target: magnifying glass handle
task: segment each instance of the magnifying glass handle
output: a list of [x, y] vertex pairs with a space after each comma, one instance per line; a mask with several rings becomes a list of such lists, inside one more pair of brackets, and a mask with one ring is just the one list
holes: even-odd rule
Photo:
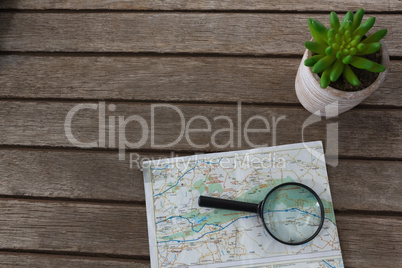
[[249, 203], [223, 199], [216, 198], [204, 196], [200, 196], [198, 201], [198, 205], [201, 207], [205, 207], [223, 209], [229, 210], [240, 211], [255, 213], [259, 213], [259, 204]]

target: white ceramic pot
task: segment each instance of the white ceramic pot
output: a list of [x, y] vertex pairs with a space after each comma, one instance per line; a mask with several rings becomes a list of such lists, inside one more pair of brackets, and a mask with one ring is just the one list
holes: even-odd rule
[[304, 107], [306, 109], [312, 113], [316, 113], [320, 110], [320, 115], [330, 117], [335, 116], [349, 110], [357, 105], [374, 92], [381, 84], [384, 80], [390, 64], [389, 55], [386, 47], [384, 43], [380, 41], [382, 45], [382, 60], [381, 64], [386, 67], [386, 71], [380, 73], [376, 80], [368, 87], [358, 91], [349, 92], [336, 89], [329, 86], [325, 89], [322, 89], [320, 85], [320, 77], [311, 71], [311, 67], [304, 66], [304, 62], [307, 58], [312, 56], [312, 51], [306, 50], [305, 52], [298, 70], [295, 82], [295, 87], [297, 96], [300, 102]]

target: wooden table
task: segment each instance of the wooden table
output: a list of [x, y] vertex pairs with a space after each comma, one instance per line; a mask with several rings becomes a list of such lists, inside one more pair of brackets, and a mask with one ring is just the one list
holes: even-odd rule
[[[327, 23], [330, 10], [344, 12], [362, 7], [377, 17], [376, 28], [388, 28], [389, 32], [385, 40], [391, 56], [391, 69], [383, 86], [359, 106], [333, 120], [323, 120], [305, 129], [304, 140], [326, 140], [327, 123], [339, 123], [339, 163], [337, 167], [328, 166], [329, 175], [342, 249], [346, 267], [402, 267], [402, 188], [401, 177], [402, 141], [401, 136], [402, 6], [399, 0], [381, 1], [322, 1], [314, 3], [305, 0], [271, 3], [267, 1], [157, 1], [48, 1], [0, 1], [0, 96], [1, 100], [0, 171], [0, 267], [149, 267], [149, 257], [142, 172], [136, 167], [130, 168], [128, 153], [149, 157], [169, 157], [172, 151], [179, 155], [251, 148], [244, 140], [229, 148], [216, 148], [210, 142], [211, 134], [193, 133], [190, 139], [198, 144], [210, 143], [204, 148], [195, 148], [184, 138], [173, 147], [155, 148], [149, 139], [141, 146], [128, 150], [124, 161], [118, 159], [117, 144], [102, 141], [84, 148], [75, 147], [66, 137], [65, 122], [68, 112], [77, 105], [106, 105], [106, 125], [115, 117], [139, 115], [150, 125], [151, 106], [155, 104], [170, 104], [180, 109], [187, 121], [193, 116], [201, 114], [213, 122], [212, 131], [223, 126], [211, 120], [218, 115], [228, 116], [238, 127], [238, 101], [242, 103], [242, 124], [253, 115], [260, 115], [270, 119], [285, 116], [278, 124], [276, 136], [271, 133], [250, 134], [250, 141], [256, 144], [278, 144], [302, 142], [301, 127], [310, 114], [299, 104], [294, 91], [294, 79], [304, 49], [303, 42], [308, 39], [307, 18], [312, 17]], [[72, 121], [72, 133], [77, 140], [88, 143], [98, 140], [99, 125], [97, 112], [88, 108], [76, 113]], [[158, 111], [154, 140], [159, 144], [173, 141], [180, 127], [178, 114]], [[132, 142], [141, 139], [139, 123], [129, 123], [127, 127], [126, 138]], [[200, 119], [191, 126], [206, 127]], [[223, 134], [217, 138], [221, 145], [226, 140]], [[114, 111], [109, 110], [109, 104], [115, 104]]]

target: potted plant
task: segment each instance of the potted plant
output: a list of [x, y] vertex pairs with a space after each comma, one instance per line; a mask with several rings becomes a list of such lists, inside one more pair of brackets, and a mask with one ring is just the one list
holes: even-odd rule
[[375, 91], [384, 80], [389, 64], [389, 55], [385, 45], [381, 40], [387, 33], [386, 28], [369, 35], [367, 34], [374, 24], [376, 17], [372, 17], [361, 23], [364, 13], [364, 9], [359, 9], [354, 15], [352, 11], [347, 12], [341, 23], [336, 13], [331, 11], [330, 18], [330, 30], [316, 20], [308, 18], [308, 24], [313, 40], [305, 42], [306, 49], [296, 77], [295, 86], [298, 99], [307, 110], [313, 113], [320, 111], [320, 116], [335, 116], [348, 110], [357, 105]]

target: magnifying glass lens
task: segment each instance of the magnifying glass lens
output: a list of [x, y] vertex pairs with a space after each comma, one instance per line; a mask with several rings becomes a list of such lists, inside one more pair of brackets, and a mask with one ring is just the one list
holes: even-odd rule
[[320, 231], [323, 225], [325, 214], [323, 205], [321, 200], [315, 192], [310, 188], [303, 184], [294, 182], [290, 182], [276, 186], [269, 192], [264, 200], [258, 204], [236, 201], [204, 196], [200, 196], [198, 201], [199, 207], [206, 207], [256, 213], [263, 219], [264, 226], [271, 236], [280, 242], [290, 245], [298, 245], [303, 244], [313, 239]]
[[308, 241], [315, 236], [322, 226], [323, 214], [322, 202], [318, 200], [318, 196], [310, 190], [299, 185], [285, 185], [275, 188], [266, 198], [263, 204], [263, 218], [265, 226], [272, 236], [281, 242], [289, 244], [300, 244]]

